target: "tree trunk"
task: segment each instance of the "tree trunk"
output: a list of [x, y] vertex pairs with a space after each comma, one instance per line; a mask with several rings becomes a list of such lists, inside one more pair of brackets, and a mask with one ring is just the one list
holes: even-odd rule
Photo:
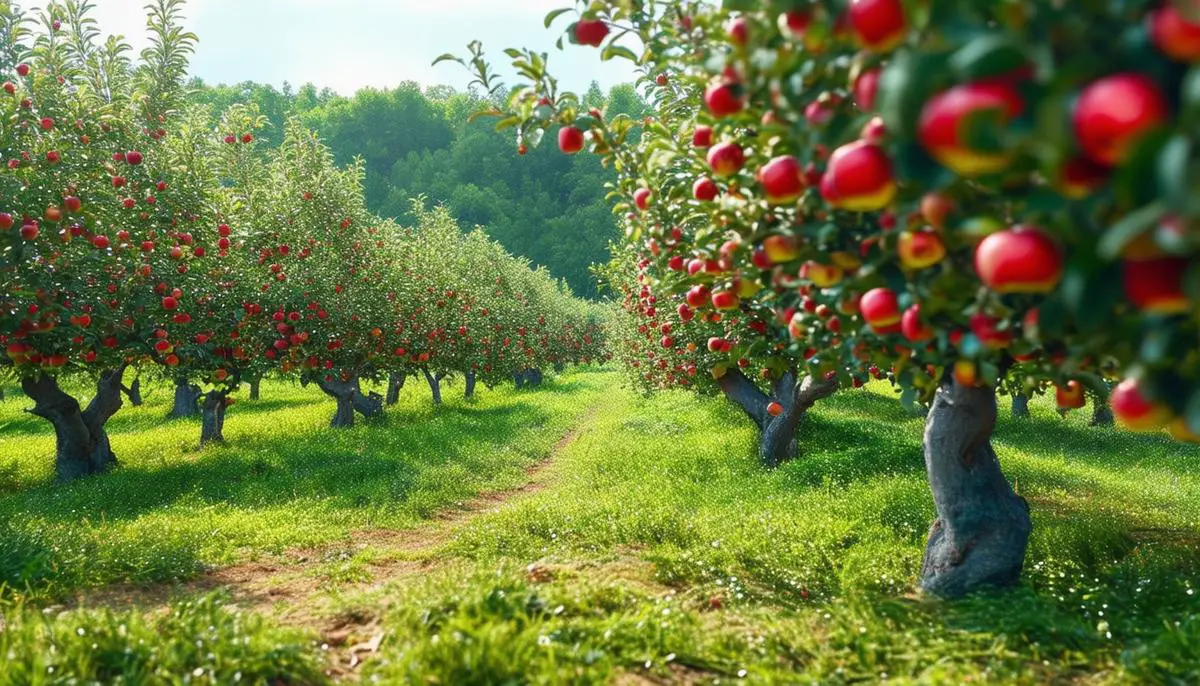
[[[738, 369], [730, 369], [717, 382], [728, 399], [738, 405], [760, 430], [759, 445], [759, 456], [764, 466], [772, 468], [797, 455], [796, 431], [807, 411], [819, 400], [832, 394], [837, 388], [836, 381], [819, 381], [808, 375], [798, 384], [794, 370], [787, 372], [773, 384], [771, 398], [764, 393]], [[767, 409], [773, 399], [782, 406], [782, 411], [776, 416], [772, 416]]]
[[1093, 396], [1092, 401], [1093, 412], [1090, 422], [1090, 426], [1113, 426], [1114, 418], [1108, 403], [1107, 398], [1102, 398], [1098, 396]]
[[260, 396], [261, 377], [255, 376], [249, 380], [249, 400], [255, 401], [260, 400], [261, 394]]
[[938, 390], [927, 418], [924, 439], [925, 462], [938, 516], [931, 527], [920, 576], [920, 585], [924, 591], [946, 598], [957, 598], [988, 586], [1004, 587], [1014, 585], [1019, 579], [1032, 526], [1027, 503], [1012, 490], [1002, 471], [990, 441], [996, 419], [995, 389], [962, 386], [947, 378]]
[[143, 398], [141, 392], [140, 381], [140, 377], [135, 377], [128, 387], [123, 387], [122, 390], [133, 407], [139, 407], [143, 405]]
[[5, 399], [5, 392], [3, 386], [0, 386], [0, 401], [6, 400]]
[[223, 434], [223, 427], [227, 406], [228, 391], [213, 391], [201, 395], [200, 402], [202, 416], [200, 444], [202, 448], [209, 443], [214, 442], [221, 444], [226, 443]]
[[354, 426], [354, 399], [357, 389], [357, 379], [347, 382], [332, 380], [328, 381], [321, 379], [317, 383], [323, 392], [336, 400], [336, 411], [330, 423], [331, 428], [348, 428]]
[[472, 370], [468, 370], [465, 375], [465, 388], [464, 397], [469, 399], [474, 397], [476, 382], [475, 372]]
[[514, 374], [515, 389], [519, 390], [522, 388], [525, 380], [525, 371], [519, 371]]
[[383, 396], [373, 391], [365, 395], [362, 392], [359, 380], [355, 379], [353, 386], [352, 403], [355, 411], [361, 414], [365, 418], [371, 418], [383, 415]]
[[527, 371], [527, 383], [534, 386], [540, 386], [543, 381], [543, 375], [540, 369], [531, 369]]
[[199, 387], [189, 383], [186, 377], [176, 377], [173, 407], [167, 418], [175, 419], [193, 416], [201, 413], [199, 404], [201, 391]]
[[428, 369], [423, 369], [422, 371], [426, 379], [431, 390], [433, 402], [434, 405], [440, 405], [442, 401], [440, 383], [441, 379], [444, 377], [444, 373], [431, 374]]
[[389, 377], [386, 398], [386, 404], [390, 406], [398, 403], [400, 392], [404, 385], [406, 380], [406, 375], [402, 373], [392, 373]]
[[1028, 405], [1030, 400], [1029, 396], [1023, 393], [1018, 394], [1014, 393], [1011, 397], [1011, 410], [1013, 418], [1019, 418], [1026, 419], [1030, 417]]
[[104, 424], [122, 407], [121, 377], [124, 371], [123, 367], [102, 373], [97, 385], [96, 394], [86, 409], [81, 410], [77, 400], [60, 389], [55, 378], [43, 374], [22, 379], [22, 390], [36, 404], [29, 412], [50, 422], [54, 426], [56, 437], [56, 477], [59, 482], [68, 482], [82, 477], [102, 473], [117, 465], [117, 459], [111, 448]]

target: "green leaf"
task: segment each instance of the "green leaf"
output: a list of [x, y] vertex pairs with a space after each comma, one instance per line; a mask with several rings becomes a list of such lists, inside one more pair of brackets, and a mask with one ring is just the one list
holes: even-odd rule
[[633, 51], [628, 48], [610, 43], [603, 51], [601, 55], [601, 61], [607, 61], [616, 57], [620, 57], [628, 60], [636, 64], [639, 64], [639, 58]]
[[431, 66], [435, 66], [440, 63], [446, 61], [452, 61], [465, 66], [465, 62], [460, 58], [450, 53], [445, 53], [436, 58], [433, 62]]
[[1192, 150], [1191, 141], [1185, 136], [1180, 134], [1171, 138], [1159, 154], [1157, 170], [1159, 182], [1166, 202], [1169, 206], [1179, 207], [1185, 205], [1189, 198], [1188, 180], [1189, 176], [1189, 166]]
[[1021, 47], [1012, 37], [1003, 35], [987, 35], [972, 40], [950, 57], [950, 66], [963, 81], [973, 81], [1008, 74], [1029, 64], [1030, 60]]
[[1128, 214], [1107, 230], [1098, 245], [1098, 253], [1105, 259], [1115, 259], [1128, 244], [1145, 232], [1154, 227], [1166, 212], [1166, 206], [1160, 201], [1155, 201]]
[[545, 15], [543, 23], [544, 23], [544, 28], [549, 28], [558, 17], [572, 10], [569, 8], [562, 8], [551, 11]]
[[521, 122], [521, 118], [518, 116], [511, 116], [498, 122], [495, 126], [495, 131], [499, 132], [515, 126]]

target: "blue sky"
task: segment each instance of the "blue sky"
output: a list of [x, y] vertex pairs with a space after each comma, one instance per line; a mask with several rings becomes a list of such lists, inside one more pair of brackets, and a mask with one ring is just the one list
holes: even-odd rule
[[[531, 47], [550, 52], [551, 70], [560, 75], [564, 87], [582, 90], [595, 78], [604, 87], [634, 78], [632, 70], [625, 61], [601, 62], [595, 49], [566, 45], [561, 53], [553, 46], [559, 32], [569, 21], [562, 16], [551, 30], [544, 30], [542, 20], [548, 10], [570, 5], [572, 0], [189, 0], [185, 25], [201, 39], [192, 63], [193, 74], [211, 83], [231, 83], [249, 79], [279, 86], [286, 80], [295, 86], [309, 81], [347, 95], [364, 86], [389, 87], [406, 80], [464, 88], [468, 78], [457, 64], [430, 65], [443, 52], [464, 53], [469, 40], [480, 39], [496, 64], [507, 61], [501, 50], [506, 47]], [[138, 50], [145, 45], [143, 0], [93, 0], [103, 32], [124, 34]]]

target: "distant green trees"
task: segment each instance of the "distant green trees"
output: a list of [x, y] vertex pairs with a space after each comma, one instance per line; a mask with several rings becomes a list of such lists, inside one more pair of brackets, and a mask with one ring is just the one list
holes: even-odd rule
[[[588, 266], [606, 260], [608, 241], [615, 236], [615, 225], [604, 199], [604, 184], [613, 177], [593, 155], [563, 156], [549, 141], [520, 158], [512, 154], [516, 143], [509, 133], [495, 133], [487, 121], [468, 123], [468, 115], [480, 107], [479, 97], [444, 86], [425, 87], [409, 81], [389, 90], [365, 89], [348, 98], [307, 84], [297, 89], [285, 83], [281, 89], [253, 82], [215, 86], [193, 79], [191, 99], [220, 111], [236, 103], [254, 104], [270, 124], [260, 136], [272, 145], [281, 141], [285, 119], [294, 113], [322, 136], [341, 165], [362, 157], [368, 209], [383, 216], [410, 220], [411, 198], [423, 195], [432, 202], [446, 204], [465, 225], [479, 224], [508, 250], [548, 268], [553, 275], [565, 279], [576, 293], [589, 297], [597, 293]], [[622, 84], [605, 93], [594, 83], [585, 96], [585, 104], [603, 109], [611, 116], [622, 113], [641, 118], [649, 109], [632, 85]]]

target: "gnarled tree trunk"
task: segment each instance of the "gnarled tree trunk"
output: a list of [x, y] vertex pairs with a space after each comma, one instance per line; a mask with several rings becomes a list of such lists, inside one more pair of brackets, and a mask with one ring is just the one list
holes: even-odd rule
[[[739, 370], [730, 369], [716, 381], [728, 399], [738, 405], [760, 430], [759, 447], [759, 457], [765, 466], [774, 467], [797, 455], [796, 431], [806, 413], [817, 401], [830, 395], [837, 389], [837, 381], [819, 381], [808, 375], [799, 384], [794, 371], [787, 372], [772, 385], [772, 396], [768, 396]], [[767, 410], [772, 400], [779, 402], [783, 410], [776, 416], [772, 416]]]
[[198, 386], [189, 383], [186, 377], [177, 377], [175, 381], [175, 387], [173, 407], [167, 417], [175, 419], [193, 416], [200, 413], [200, 400], [201, 390]]
[[390, 406], [398, 403], [400, 392], [404, 385], [406, 380], [406, 375], [402, 373], [391, 373], [388, 380], [386, 399], [386, 404]]
[[476, 382], [476, 376], [474, 370], [468, 370], [465, 375], [465, 386], [464, 397], [468, 399], [474, 397]]
[[1114, 419], [1107, 397], [1101, 397], [1095, 394], [1092, 398], [1092, 405], [1093, 411], [1089, 426], [1110, 426], [1114, 424]]
[[124, 366], [102, 373], [97, 385], [96, 393], [86, 409], [81, 410], [78, 401], [60, 388], [55, 378], [44, 374], [21, 379], [22, 390], [35, 404], [29, 412], [50, 422], [54, 426], [56, 437], [56, 477], [59, 482], [68, 482], [82, 477], [102, 473], [117, 465], [117, 459], [111, 448], [104, 424], [122, 407], [121, 377], [124, 371]]
[[543, 375], [540, 369], [529, 369], [526, 373], [526, 379], [528, 384], [535, 386], [540, 386], [543, 381]]
[[320, 389], [336, 401], [336, 411], [329, 425], [334, 428], [348, 428], [354, 426], [354, 399], [357, 394], [358, 383], [356, 378], [346, 382], [335, 380], [318, 379], [317, 383]]
[[261, 395], [260, 396], [261, 377], [256, 376], [249, 379], [249, 400], [256, 401], [260, 399]]
[[924, 591], [946, 598], [956, 598], [988, 586], [1004, 587], [1014, 585], [1019, 579], [1032, 526], [1027, 503], [1012, 490], [1002, 471], [990, 441], [996, 419], [995, 389], [984, 387], [966, 387], [947, 378], [937, 391], [927, 418], [924, 439], [925, 462], [938, 516], [931, 527], [920, 576], [920, 586]]
[[228, 403], [229, 391], [219, 391], [213, 390], [200, 396], [200, 404], [202, 416], [200, 446], [203, 447], [209, 443], [226, 443], [223, 434], [223, 426]]
[[354, 409], [365, 418], [371, 418], [383, 415], [384, 400], [383, 396], [373, 391], [363, 395], [359, 381], [356, 379], [354, 383], [354, 391], [352, 395], [352, 402]]
[[440, 372], [433, 374], [427, 369], [421, 369], [431, 390], [433, 403], [435, 405], [440, 405], [442, 401], [440, 382], [445, 377], [445, 372]]
[[525, 382], [525, 371], [519, 371], [514, 374], [515, 389], [519, 390], [522, 388]]
[[1030, 417], [1029, 406], [1029, 396], [1023, 393], [1014, 393], [1011, 397], [1011, 413], [1014, 418], [1019, 418], [1026, 419]]
[[122, 391], [124, 392], [132, 407], [138, 407], [143, 405], [143, 398], [141, 393], [140, 376], [136, 376], [128, 387], [122, 387]]

